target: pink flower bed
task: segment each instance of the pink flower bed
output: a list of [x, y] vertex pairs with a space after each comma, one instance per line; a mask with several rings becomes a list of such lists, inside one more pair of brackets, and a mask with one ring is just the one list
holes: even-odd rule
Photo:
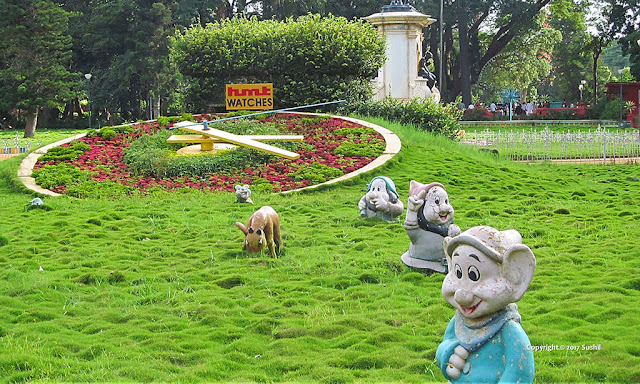
[[[363, 135], [365, 142], [357, 135], [343, 136], [334, 131], [345, 128], [365, 128], [358, 124], [335, 118], [311, 123], [303, 123], [301, 115], [287, 114], [280, 114], [260, 121], [280, 123], [285, 133], [304, 135], [304, 141], [307, 145], [302, 146], [296, 152], [301, 155], [299, 159], [293, 160], [275, 158], [267, 164], [257, 166], [248, 164], [226, 174], [211, 174], [201, 177], [156, 178], [138, 175], [123, 162], [123, 150], [143, 134], [152, 134], [161, 130], [156, 122], [133, 124], [134, 131], [130, 133], [120, 133], [112, 140], [105, 140], [97, 136], [79, 139], [91, 147], [75, 161], [66, 161], [76, 167], [91, 172], [91, 179], [98, 181], [109, 180], [144, 191], [150, 188], [158, 187], [173, 190], [181, 188], [191, 188], [216, 191], [234, 191], [235, 184], [247, 184], [251, 185], [259, 179], [268, 181], [276, 192], [295, 189], [315, 184], [310, 180], [295, 180], [291, 174], [314, 163], [319, 163], [340, 170], [344, 175], [363, 167], [374, 160], [377, 156], [342, 156], [334, 152], [339, 145], [348, 140], [363, 146], [379, 145], [384, 142], [384, 138], [376, 132]], [[65, 193], [66, 189], [63, 185], [49, 189], [59, 193]], [[55, 164], [38, 162], [33, 169]]]

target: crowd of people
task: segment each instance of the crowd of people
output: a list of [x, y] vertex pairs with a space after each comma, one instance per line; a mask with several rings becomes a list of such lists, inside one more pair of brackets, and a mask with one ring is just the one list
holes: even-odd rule
[[[476, 109], [482, 110], [487, 115], [494, 115], [509, 116], [510, 112], [509, 109], [510, 107], [508, 103], [497, 103], [492, 101], [488, 105], [484, 103], [472, 103], [467, 106], [461, 102], [457, 107], [463, 110], [472, 111]], [[511, 104], [511, 113], [516, 116], [530, 115], [536, 113], [539, 108], [543, 108], [547, 109], [551, 107], [548, 102], [535, 103], [531, 102], [520, 103], [515, 102]], [[572, 108], [581, 107], [581, 105], [568, 104], [564, 100], [560, 108]]]

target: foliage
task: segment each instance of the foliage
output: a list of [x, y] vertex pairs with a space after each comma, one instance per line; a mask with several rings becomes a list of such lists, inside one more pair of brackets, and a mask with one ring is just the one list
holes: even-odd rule
[[89, 173], [78, 168], [68, 163], [62, 162], [54, 165], [44, 165], [43, 167], [34, 170], [32, 176], [35, 180], [37, 185], [47, 189], [58, 187], [67, 187], [85, 182], [90, 179]]
[[[438, 79], [445, 101], [453, 101], [457, 95], [461, 95], [466, 106], [472, 102], [472, 85], [476, 84], [483, 69], [488, 63], [503, 52], [513, 39], [534, 34], [540, 29], [539, 14], [552, 0], [530, 1], [509, 0], [498, 2], [490, 2], [479, 0], [455, 0], [447, 3], [444, 14], [444, 31], [443, 36], [445, 49], [444, 56], [445, 62], [443, 66], [445, 79]], [[438, 2], [423, 1], [416, 7], [424, 13], [434, 15], [439, 13]], [[431, 52], [436, 53], [439, 41], [439, 28], [430, 28], [427, 32], [429, 36], [429, 45]], [[434, 62], [439, 62], [439, 58], [434, 56]]]
[[170, 0], [111, 0], [86, 4], [63, 4], [75, 14], [71, 21], [74, 40], [74, 55], [76, 59], [76, 66], [84, 73], [92, 73], [92, 78], [86, 85], [91, 95], [92, 105], [105, 109], [111, 114], [120, 116], [124, 121], [133, 121], [146, 117], [145, 109], [150, 98], [166, 100], [170, 98], [176, 85], [175, 69], [170, 67], [168, 56], [169, 35], [173, 34], [172, 13], [175, 3]]
[[640, 38], [640, 30], [636, 30], [628, 34], [624, 37], [618, 40], [620, 45], [621, 45], [623, 53], [629, 56], [629, 61], [631, 62], [630, 69], [630, 74], [636, 79], [640, 79], [640, 46], [637, 42]]
[[81, 142], [75, 142], [70, 145], [66, 146], [60, 146], [49, 149], [48, 151], [39, 158], [39, 161], [46, 163], [51, 162], [70, 161], [77, 160], [82, 154], [90, 149], [90, 146], [85, 143]]
[[414, 99], [407, 102], [388, 98], [382, 101], [369, 101], [349, 104], [344, 108], [349, 112], [367, 116], [371, 116], [380, 117], [392, 121], [414, 126], [420, 130], [441, 134], [453, 138], [459, 127], [458, 121], [462, 115], [462, 111], [452, 104], [441, 105], [435, 102], [431, 99]]
[[385, 143], [380, 143], [376, 145], [369, 145], [361, 143], [347, 141], [342, 143], [335, 149], [335, 153], [347, 157], [359, 156], [370, 157], [376, 157], [380, 156], [383, 152], [385, 148]]
[[600, 119], [607, 120], [619, 120], [621, 117], [626, 120], [626, 115], [623, 116], [624, 105], [624, 101], [621, 102], [618, 98], [613, 100], [602, 103], [601, 109], [602, 111], [600, 115]]
[[550, 74], [552, 68], [551, 64], [555, 46], [562, 41], [562, 34], [557, 30], [550, 27], [542, 27], [544, 20], [541, 16], [538, 21], [541, 25], [540, 29], [528, 34], [518, 35], [504, 48], [502, 52], [489, 62], [481, 74], [478, 83], [483, 83], [485, 88], [490, 85], [494, 93], [484, 100], [497, 100], [497, 91], [507, 88], [514, 88], [520, 90], [523, 97], [521, 101], [529, 101], [526, 96], [526, 90]]
[[185, 96], [192, 108], [202, 109], [211, 104], [223, 104], [225, 84], [236, 82], [240, 79], [250, 82], [270, 82], [274, 84], [275, 107], [302, 105], [337, 100], [348, 96], [359, 97], [366, 94], [369, 76], [380, 68], [384, 60], [384, 41], [372, 26], [362, 21], [348, 21], [344, 18], [334, 17], [321, 18], [316, 14], [280, 22], [272, 20], [260, 22], [256, 19], [236, 18], [222, 21], [202, 27], [196, 26], [182, 32], [173, 39], [171, 58], [190, 85]]
[[77, 75], [68, 70], [71, 60], [71, 40], [67, 30], [68, 14], [49, 0], [0, 0], [0, 8], [4, 11], [0, 21], [0, 50], [2, 54], [0, 58], [0, 111], [5, 110], [20, 109], [25, 110], [30, 117], [25, 128], [25, 137], [32, 137], [35, 133], [38, 109], [61, 106], [65, 100], [74, 97], [73, 87], [77, 84]]
[[312, 163], [310, 166], [302, 167], [288, 175], [299, 181], [304, 180], [310, 180], [313, 184], [321, 183], [326, 181], [343, 175], [343, 173], [338, 169], [319, 163]]

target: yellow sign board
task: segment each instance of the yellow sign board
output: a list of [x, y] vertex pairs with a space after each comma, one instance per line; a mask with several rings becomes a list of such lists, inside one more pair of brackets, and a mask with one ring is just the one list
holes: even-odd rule
[[257, 84], [226, 84], [226, 110], [267, 110], [273, 108], [273, 83], [259, 83]]

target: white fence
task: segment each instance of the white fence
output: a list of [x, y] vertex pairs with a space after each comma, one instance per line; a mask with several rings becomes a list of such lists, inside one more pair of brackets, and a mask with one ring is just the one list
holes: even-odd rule
[[502, 156], [506, 156], [517, 161], [550, 161], [560, 163], [598, 163], [607, 164], [640, 162], [640, 131], [632, 130], [619, 131], [619, 130], [610, 131], [606, 129], [568, 131], [564, 132], [554, 132], [547, 128], [535, 131], [521, 130], [499, 131], [491, 130], [466, 132], [462, 141], [467, 144], [472, 144]]
[[31, 147], [33, 143], [27, 139], [23, 140], [18, 132], [12, 139], [2, 139], [2, 146], [0, 149], [0, 154], [4, 155], [17, 154], [24, 153], [30, 151]]

